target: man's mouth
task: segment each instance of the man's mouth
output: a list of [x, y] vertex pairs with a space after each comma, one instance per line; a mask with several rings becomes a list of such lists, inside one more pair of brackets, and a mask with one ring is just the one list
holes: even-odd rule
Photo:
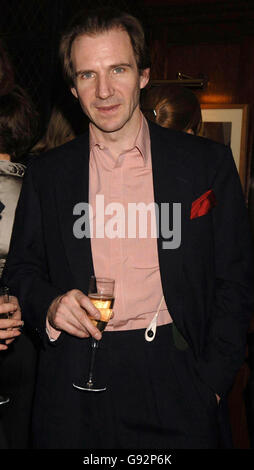
[[102, 113], [108, 114], [113, 113], [118, 110], [118, 109], [120, 105], [121, 104], [115, 104], [117, 105], [103, 106], [98, 106], [96, 107], [97, 111], [101, 112]]

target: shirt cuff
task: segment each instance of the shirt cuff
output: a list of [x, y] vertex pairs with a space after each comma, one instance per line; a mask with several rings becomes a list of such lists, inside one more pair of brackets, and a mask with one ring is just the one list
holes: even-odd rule
[[50, 335], [50, 333], [47, 327], [46, 326], [46, 331], [48, 338], [50, 342], [55, 342], [57, 339], [52, 338]]

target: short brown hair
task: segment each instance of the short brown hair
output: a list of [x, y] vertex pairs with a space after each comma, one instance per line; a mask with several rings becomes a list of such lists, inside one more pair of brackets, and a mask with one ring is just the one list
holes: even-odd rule
[[28, 95], [22, 88], [16, 85], [10, 93], [0, 96], [0, 153], [11, 155], [11, 159], [16, 161], [26, 153], [32, 146], [38, 130], [38, 115], [32, 104]]
[[163, 127], [172, 128], [176, 130], [186, 131], [191, 129], [194, 134], [198, 134], [200, 130], [202, 119], [200, 105], [197, 97], [191, 90], [180, 85], [163, 85], [159, 86], [155, 86], [146, 91], [143, 99], [141, 108], [146, 116], [147, 117]]
[[69, 86], [73, 86], [74, 82], [75, 74], [71, 57], [72, 44], [77, 37], [84, 35], [94, 35], [115, 29], [121, 29], [127, 32], [130, 38], [137, 64], [137, 66], [140, 72], [146, 68], [150, 67], [150, 60], [147, 47], [145, 41], [145, 37], [143, 27], [137, 18], [127, 13], [111, 8], [102, 8], [88, 12], [85, 10], [76, 15], [70, 26], [62, 37], [60, 44], [60, 57], [63, 69], [65, 79]]

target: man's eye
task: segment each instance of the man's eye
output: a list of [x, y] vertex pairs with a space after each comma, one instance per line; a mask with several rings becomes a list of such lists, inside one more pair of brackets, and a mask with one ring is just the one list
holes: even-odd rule
[[114, 73], [116, 74], [123, 73], [125, 71], [124, 67], [117, 67], [114, 69]]
[[80, 76], [82, 79], [88, 79], [93, 78], [94, 74], [93, 72], [83, 72], [85, 73], [81, 73]]

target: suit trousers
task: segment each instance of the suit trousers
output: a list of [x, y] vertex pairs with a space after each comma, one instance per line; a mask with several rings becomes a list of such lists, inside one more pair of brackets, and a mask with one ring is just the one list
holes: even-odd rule
[[[68, 407], [72, 405], [63, 400], [62, 412], [65, 416], [66, 426], [52, 407], [51, 415], [42, 427], [37, 421], [35, 448], [127, 449], [205, 449], [218, 447], [218, 406], [215, 394], [199, 377], [196, 370], [194, 357], [190, 348], [182, 350], [177, 347], [172, 332], [172, 324], [157, 327], [156, 336], [152, 342], [147, 342], [144, 336], [145, 330], [104, 332], [97, 351], [94, 374], [98, 385], [106, 385], [108, 390], [101, 392], [90, 392], [73, 389], [73, 399], [80, 408], [78, 413], [68, 416]], [[87, 379], [91, 349], [90, 339], [85, 339], [82, 362], [83, 378]], [[67, 387], [72, 387], [71, 383], [62, 384], [62, 394]], [[72, 378], [75, 383], [81, 376]]]
[[[8, 449], [8, 445], [7, 442], [2, 425], [1, 414], [1, 408], [0, 410], [0, 448], [1, 450], [6, 449]], [[5, 405], [0, 405], [3, 406]]]

